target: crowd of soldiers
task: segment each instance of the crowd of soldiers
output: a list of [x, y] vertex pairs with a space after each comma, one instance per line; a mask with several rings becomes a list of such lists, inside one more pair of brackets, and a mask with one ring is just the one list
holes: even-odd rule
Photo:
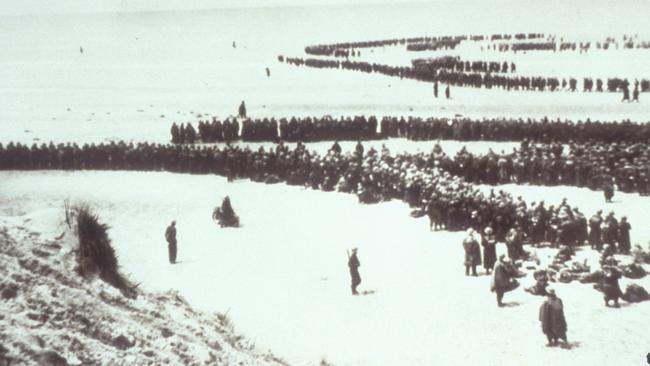
[[[499, 88], [507, 90], [552, 91], [566, 90], [575, 91], [580, 90], [577, 78], [565, 78], [534, 76], [516, 76], [490, 72], [474, 72], [470, 70], [460, 71], [438, 67], [423, 60], [413, 60], [412, 66], [393, 66], [384, 64], [347, 60], [341, 61], [324, 59], [287, 57], [279, 56], [279, 61], [296, 66], [304, 66], [316, 68], [328, 68], [349, 70], [370, 73], [377, 73], [389, 76], [410, 79], [427, 82], [439, 82], [457, 86], [480, 88]], [[606, 82], [607, 92], [617, 92], [622, 91], [623, 86], [630, 83], [626, 79], [610, 78]], [[583, 90], [592, 91], [593, 85], [593, 78], [583, 78]], [[644, 79], [639, 82], [641, 92], [646, 92], [650, 90], [650, 80]], [[596, 79], [597, 91], [602, 92], [603, 80]]]
[[509, 63], [504, 61], [503, 63], [495, 62], [462, 60], [459, 56], [444, 56], [440, 57], [423, 59], [416, 59], [412, 61], [414, 66], [421, 64], [431, 65], [435, 69], [443, 69], [462, 72], [467, 71], [488, 73], [501, 73], [516, 72], [516, 66], [513, 61]]
[[376, 116], [359, 116], [334, 118], [330, 117], [282, 118], [242, 119], [241, 134], [239, 120], [227, 118], [224, 122], [213, 117], [211, 121], [198, 121], [198, 132], [190, 123], [178, 125], [174, 123], [171, 129], [171, 143], [219, 142], [239, 140], [248, 141], [289, 141], [362, 140], [394, 138], [405, 138], [418, 141], [430, 140], [487, 141], [520, 141], [525, 140], [549, 143], [553, 141], [562, 143], [575, 142], [650, 142], [650, 124], [640, 124], [627, 121], [579, 121], [539, 119], [517, 119], [495, 118], [487, 119], [453, 118], [432, 118], [383, 116], [379, 122]]
[[443, 140], [476, 141], [480, 140], [497, 141], [521, 141], [525, 139], [532, 141], [548, 142], [555, 141], [565, 143], [572, 141], [579, 142], [591, 141], [602, 142], [645, 142], [650, 141], [650, 124], [640, 123], [609, 121], [580, 121], [539, 119], [529, 119], [485, 118], [481, 119], [459, 118], [450, 119], [446, 118], [427, 118], [407, 117], [409, 118], [384, 117], [380, 123], [381, 131], [379, 135], [389, 137], [401, 137], [413, 140]]
[[349, 42], [344, 42], [331, 44], [311, 45], [304, 48], [306, 54], [322, 56], [333, 56], [337, 51], [346, 50], [351, 50], [361, 48], [372, 48], [401, 45], [412, 46], [416, 48], [429, 45], [453, 44], [454, 46], [465, 41], [480, 42], [484, 41], [507, 40], [513, 39], [518, 40], [534, 39], [543, 38], [544, 34], [534, 33], [519, 33], [515, 34], [502, 34], [482, 35], [428, 36], [404, 38], [396, 38], [371, 41]]
[[293, 142], [301, 141], [306, 142], [315, 141], [348, 140], [367, 140], [380, 138], [378, 134], [378, 119], [374, 116], [367, 117], [363, 116], [332, 118], [328, 116], [319, 118], [315, 117], [301, 118], [297, 117], [274, 119], [276, 118], [249, 119], [249, 118], [241, 119], [241, 132], [239, 120], [228, 118], [223, 122], [215, 117], [210, 120], [198, 121], [198, 134], [191, 123], [179, 124], [173, 123], [171, 130], [171, 143], [200, 143], [227, 142], [236, 140], [251, 141], [274, 141], [281, 140]]
[[441, 167], [455, 175], [462, 176], [466, 181], [493, 185], [510, 183], [542, 185], [566, 185], [582, 187], [588, 187], [593, 190], [603, 189], [604, 190], [612, 189], [616, 184], [621, 192], [637, 192], [644, 196], [650, 194], [650, 148], [645, 143], [620, 143], [602, 144], [590, 142], [568, 144], [568, 152], [563, 154], [564, 146], [558, 143], [540, 144], [533, 144], [523, 141], [520, 147], [509, 153], [495, 153], [491, 150], [486, 154], [471, 154], [463, 148], [451, 159], [441, 159]]
[[511, 51], [515, 52], [522, 51], [578, 51], [583, 54], [591, 49], [605, 50], [612, 49], [645, 49], [650, 48], [650, 42], [635, 40], [633, 37], [624, 35], [620, 42], [612, 37], [609, 37], [603, 41], [596, 42], [588, 41], [577, 42], [573, 41], [566, 41], [562, 39], [558, 41], [555, 36], [550, 36], [545, 40], [541, 41], [527, 42], [503, 43], [493, 43], [487, 46], [487, 49], [497, 50], [501, 52], [506, 52]]
[[455, 39], [445, 39], [441, 40], [433, 40], [422, 42], [413, 43], [409, 43], [406, 47], [407, 51], [427, 51], [448, 50], [452, 50], [456, 48], [461, 42], [461, 40]]
[[[80, 147], [75, 144], [43, 145], [30, 148], [23, 145], [11, 143], [5, 148], [0, 146], [0, 169], [57, 169], [72, 170], [91, 169], [165, 171], [199, 174], [218, 174], [232, 179], [248, 178], [254, 181], [270, 183], [285, 182], [291, 185], [300, 185], [322, 190], [355, 193], [361, 203], [373, 203], [397, 198], [406, 201], [418, 215], [428, 215], [432, 229], [463, 230], [471, 228], [481, 233], [489, 225], [499, 241], [506, 240], [509, 230], [517, 230], [533, 243], [549, 242], [558, 244], [573, 245], [586, 241], [586, 220], [577, 208], [572, 208], [564, 201], [556, 207], [545, 207], [543, 201], [529, 206], [522, 199], [503, 192], [485, 194], [470, 183], [439, 168], [439, 160], [444, 155], [438, 148], [431, 153], [399, 154], [394, 155], [384, 146], [380, 151], [368, 150], [359, 142], [353, 152], [343, 153], [336, 142], [325, 156], [310, 151], [301, 142], [292, 150], [282, 143], [267, 151], [261, 146], [258, 151], [228, 145], [223, 148], [208, 146], [114, 143], [107, 144], [86, 144]], [[516, 242], [512, 247], [514, 256], [521, 252], [520, 243]]]

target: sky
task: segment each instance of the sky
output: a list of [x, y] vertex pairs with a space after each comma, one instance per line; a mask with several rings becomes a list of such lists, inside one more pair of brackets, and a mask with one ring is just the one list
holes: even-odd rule
[[[378, 3], [398, 3], [426, 2], [426, 0], [154, 0], [68, 0], [50, 1], [40, 0], [22, 0], [11, 2], [0, 8], [0, 15], [61, 14], [78, 13], [113, 12], [156, 11], [205, 9], [263, 7], [300, 6], [369, 4]], [[434, 2], [442, 0], [429, 0], [429, 2]]]

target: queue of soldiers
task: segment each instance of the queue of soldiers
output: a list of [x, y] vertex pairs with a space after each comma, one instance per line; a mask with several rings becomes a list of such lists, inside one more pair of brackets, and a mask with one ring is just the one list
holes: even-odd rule
[[[300, 142], [293, 151], [280, 142], [274, 149], [265, 150], [262, 146], [258, 151], [229, 145], [223, 148], [212, 146], [197, 147], [190, 145], [131, 144], [110, 142], [110, 144], [85, 144], [81, 147], [75, 144], [44, 145], [28, 147], [24, 145], [11, 143], [5, 148], [0, 145], [0, 169], [55, 169], [74, 170], [91, 169], [165, 171], [199, 174], [218, 174], [232, 179], [248, 178], [254, 181], [271, 183], [284, 182], [293, 185], [301, 185], [322, 190], [355, 193], [361, 203], [373, 203], [385, 200], [398, 199], [406, 201], [418, 215], [429, 215], [431, 229], [464, 230], [471, 228], [480, 233], [490, 226], [497, 240], [504, 241], [513, 230], [519, 234], [511, 237], [526, 237], [531, 244], [549, 242], [555, 245], [581, 245], [588, 239], [587, 224], [583, 214], [576, 208], [572, 208], [564, 201], [556, 207], [547, 207], [541, 202], [529, 206], [521, 199], [502, 192], [485, 194], [461, 177], [455, 176], [440, 168], [439, 160], [442, 154], [439, 148], [430, 153], [400, 154], [392, 155], [385, 146], [379, 152], [373, 149], [366, 151], [360, 141], [353, 152], [343, 153], [336, 142], [324, 157], [310, 151]], [[522, 254], [520, 239], [513, 239], [509, 253], [516, 257]], [[604, 243], [620, 246], [619, 233], [602, 237]], [[629, 244], [624, 244], [621, 250], [629, 250]]]
[[[368, 73], [377, 73], [389, 76], [410, 79], [427, 82], [442, 82], [450, 85], [479, 88], [500, 88], [508, 90], [553, 91], [566, 90], [575, 91], [579, 90], [578, 82], [576, 78], [563, 79], [555, 77], [529, 76], [507, 76], [499, 73], [450, 70], [435, 66], [422, 60], [413, 60], [412, 66], [397, 66], [359, 61], [318, 59], [310, 58], [305, 59], [301, 58], [279, 56], [278, 59], [282, 62], [297, 66], [304, 66], [318, 68], [328, 68], [350, 70]], [[619, 92], [628, 81], [610, 77], [607, 81], [607, 92]], [[639, 92], [647, 92], [649, 89], [643, 87], [650, 87], [650, 81], [644, 79], [640, 81], [641, 88]], [[603, 85], [603, 81], [597, 78], [597, 86]], [[585, 85], [586, 89], [590, 92], [589, 85]], [[604, 91], [597, 87], [596, 91]]]
[[453, 119], [441, 118], [425, 118], [409, 117], [408, 119], [392, 117], [383, 117], [380, 126], [382, 136], [393, 137], [403, 137], [412, 140], [443, 140], [476, 141], [480, 140], [497, 141], [521, 141], [525, 139], [531, 141], [549, 142], [554, 141], [565, 143], [572, 141], [579, 142], [591, 141], [598, 142], [645, 142], [650, 141], [650, 125], [643, 123], [635, 123], [627, 121], [581, 121], [539, 119], [515, 119], [499, 118], [483, 119], [457, 118]]
[[462, 42], [457, 39], [450, 39], [448, 40], [442, 40], [428, 41], [415, 43], [411, 43], [406, 46], [407, 51], [426, 51], [449, 50], [453, 50]]
[[593, 42], [589, 41], [577, 42], [565, 41], [561, 39], [558, 42], [554, 36], [548, 37], [545, 41], [529, 42], [501, 43], [494, 43], [490, 44], [485, 48], [496, 50], [500, 52], [506, 52], [511, 51], [515, 52], [528, 51], [551, 51], [555, 52], [562, 51], [578, 51], [581, 53], [587, 52], [591, 49], [605, 50], [612, 49], [645, 49], [650, 48], [650, 42], [634, 40], [630, 37], [624, 36], [622, 42], [610, 37], [603, 41], [599, 42]]
[[496, 154], [491, 150], [486, 154], [471, 154], [463, 148], [451, 159], [441, 155], [438, 161], [441, 167], [455, 175], [462, 176], [466, 181], [493, 185], [510, 183], [542, 185], [565, 185], [583, 187], [588, 187], [593, 190], [605, 190], [606, 200], [611, 200], [614, 184], [624, 193], [637, 192], [644, 196], [650, 194], [650, 149], [646, 143], [618, 143], [604, 144], [588, 142], [584, 143], [570, 143], [565, 155], [563, 145], [555, 142], [547, 144], [530, 144], [525, 139], [519, 148], [507, 153]]
[[200, 143], [227, 142], [236, 140], [251, 141], [274, 141], [281, 140], [293, 142], [301, 141], [305, 142], [331, 140], [367, 140], [379, 138], [377, 117], [355, 116], [335, 119], [330, 117], [282, 118], [278, 119], [272, 118], [253, 119], [247, 118], [241, 119], [241, 132], [239, 128], [240, 124], [237, 119], [228, 118], [222, 122], [215, 117], [210, 121], [199, 120], [197, 130], [189, 123], [180, 125], [173, 123], [171, 130], [171, 143]]
[[447, 69], [447, 70], [464, 72], [465, 71], [489, 73], [501, 73], [516, 72], [516, 66], [513, 62], [509, 63], [504, 61], [503, 63], [496, 62], [474, 61], [463, 60], [458, 56], [444, 56], [440, 57], [423, 59], [416, 59], [412, 61], [414, 66], [421, 64], [429, 65], [436, 69]]
[[465, 41], [479, 42], [489, 40], [507, 40], [514, 39], [519, 40], [543, 38], [544, 34], [534, 33], [518, 33], [516, 34], [494, 34], [487, 36], [485, 35], [427, 36], [404, 38], [396, 38], [371, 41], [349, 42], [345, 42], [330, 44], [312, 45], [305, 47], [304, 52], [311, 55], [326, 56], [333, 56], [337, 51], [363, 48], [371, 48], [401, 45], [416, 45], [439, 44], [443, 43], [452, 44], [458, 44]]
[[332, 117], [282, 118], [242, 119], [241, 135], [238, 120], [227, 118], [224, 122], [213, 116], [212, 121], [199, 121], [197, 130], [190, 123], [178, 125], [174, 123], [171, 129], [171, 143], [219, 142], [239, 140], [248, 141], [274, 141], [281, 140], [290, 141], [363, 140], [393, 138], [405, 138], [418, 141], [428, 140], [491, 141], [520, 141], [525, 140], [549, 143], [553, 141], [562, 143], [575, 142], [650, 142], [650, 124], [633, 123], [629, 121], [580, 121], [537, 119], [514, 119], [500, 118], [482, 119], [456, 118], [432, 118], [383, 116], [379, 122], [376, 116]]

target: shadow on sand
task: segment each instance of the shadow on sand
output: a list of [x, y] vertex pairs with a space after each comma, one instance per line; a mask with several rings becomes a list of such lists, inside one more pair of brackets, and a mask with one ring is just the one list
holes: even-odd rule
[[521, 304], [520, 302], [512, 301], [510, 302], [503, 302], [502, 304], [503, 306], [501, 307], [513, 307], [520, 306]]
[[372, 295], [376, 293], [378, 291], [372, 290], [367, 290], [359, 292], [359, 295], [364, 296], [368, 295]]
[[572, 350], [570, 349], [575, 348], [580, 347], [581, 343], [576, 341], [575, 342], [561, 343], [559, 344], [559, 348], [567, 350]]

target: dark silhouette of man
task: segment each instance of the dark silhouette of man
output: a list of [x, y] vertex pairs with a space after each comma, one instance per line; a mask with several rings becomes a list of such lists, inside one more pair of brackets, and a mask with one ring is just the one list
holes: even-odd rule
[[563, 310], [563, 304], [561, 299], [557, 297], [553, 289], [547, 289], [548, 297], [546, 301], [541, 305], [539, 313], [539, 319], [541, 323], [543, 333], [546, 335], [548, 342], [547, 346], [552, 347], [558, 345], [558, 339], [562, 339], [566, 343], [568, 343], [566, 334], [567, 326]]
[[358, 268], [359, 268], [360, 264], [359, 260], [357, 256], [357, 248], [353, 248], [351, 255], [349, 255], [348, 265], [350, 273], [351, 279], [351, 287], [352, 295], [358, 295], [357, 287], [361, 283], [361, 279]]
[[175, 219], [167, 228], [165, 234], [166, 241], [168, 242], [168, 249], [169, 261], [172, 265], [176, 263], [177, 250], [176, 229], [175, 225], [176, 225]]
[[239, 111], [239, 117], [242, 118], [246, 118], [246, 108], [245, 103], [246, 102], [242, 101], [239, 107], [238, 113]]

